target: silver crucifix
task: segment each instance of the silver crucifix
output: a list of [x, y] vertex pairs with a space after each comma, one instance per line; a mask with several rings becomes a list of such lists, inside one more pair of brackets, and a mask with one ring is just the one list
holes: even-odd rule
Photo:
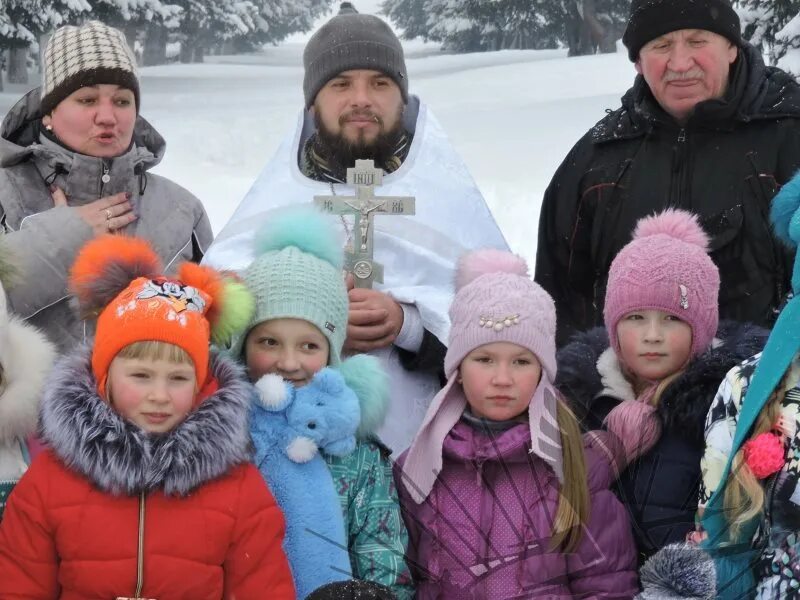
[[352, 185], [356, 188], [356, 196], [315, 196], [314, 200], [316, 205], [326, 212], [333, 214], [354, 216], [353, 238], [351, 246], [346, 253], [346, 268], [353, 273], [356, 287], [363, 288], [371, 288], [373, 282], [383, 283], [383, 266], [374, 260], [373, 246], [374, 220], [375, 215], [415, 215], [415, 197], [383, 197], [374, 195], [374, 187], [382, 184], [383, 170], [375, 167], [372, 160], [357, 160], [354, 168], [347, 168], [347, 184]]

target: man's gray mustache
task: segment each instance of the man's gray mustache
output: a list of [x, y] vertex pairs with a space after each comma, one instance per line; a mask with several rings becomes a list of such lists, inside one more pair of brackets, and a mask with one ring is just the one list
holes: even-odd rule
[[667, 71], [662, 80], [666, 82], [697, 79], [700, 80], [704, 79], [704, 72], [699, 69], [693, 69], [693, 70], [682, 72]]

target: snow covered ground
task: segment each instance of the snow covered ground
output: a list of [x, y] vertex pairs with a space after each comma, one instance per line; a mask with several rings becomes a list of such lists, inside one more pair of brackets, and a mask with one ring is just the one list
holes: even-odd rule
[[[624, 53], [566, 59], [565, 51], [512, 51], [446, 56], [433, 46], [411, 41], [406, 47], [410, 89], [430, 105], [470, 169], [513, 250], [534, 261], [538, 215], [542, 195], [555, 169], [578, 138], [603, 115], [604, 109], [617, 107], [621, 96], [634, 79], [634, 69]], [[293, 129], [301, 101], [303, 35], [281, 45], [250, 56], [210, 57], [208, 63], [199, 65], [170, 65], [142, 69], [142, 114], [157, 127], [169, 143], [166, 157], [156, 171], [177, 181], [198, 196], [206, 206], [215, 231], [219, 231], [284, 136]], [[25, 91], [18, 86], [0, 94], [0, 117]]]

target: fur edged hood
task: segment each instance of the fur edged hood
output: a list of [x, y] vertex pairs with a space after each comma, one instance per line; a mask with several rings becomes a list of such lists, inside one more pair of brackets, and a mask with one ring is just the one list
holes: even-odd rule
[[62, 359], [52, 373], [42, 403], [40, 427], [43, 439], [66, 466], [86, 477], [99, 489], [115, 495], [130, 495], [162, 489], [165, 494], [185, 496], [199, 486], [226, 473], [236, 466], [249, 461], [251, 456], [248, 423], [248, 411], [253, 389], [246, 379], [242, 368], [226, 357], [212, 354], [210, 370], [219, 383], [219, 390], [210, 396], [176, 428], [163, 435], [148, 434], [123, 418], [98, 395], [90, 364], [91, 348], [84, 346]]
[[[751, 324], [742, 324], [731, 321], [722, 321], [718, 327], [717, 337], [707, 351], [693, 359], [682, 374], [670, 384], [661, 397], [658, 413], [666, 430], [676, 428], [682, 432], [682, 436], [700, 445], [704, 443], [704, 423], [710, 404], [727, 372], [743, 360], [761, 351], [769, 334], [768, 330]], [[632, 387], [623, 374], [617, 358], [610, 346], [605, 328], [598, 327], [586, 332], [575, 335], [567, 345], [559, 351], [557, 358], [558, 367], [556, 386], [566, 398], [580, 420], [584, 421], [591, 411], [594, 403], [599, 397], [612, 398], [620, 401], [635, 398]]]
[[39, 330], [13, 317], [9, 317], [4, 331], [6, 348], [0, 350], [1, 363], [0, 390], [0, 446], [16, 438], [24, 438], [35, 433], [40, 403], [45, 380], [56, 359], [56, 349]]

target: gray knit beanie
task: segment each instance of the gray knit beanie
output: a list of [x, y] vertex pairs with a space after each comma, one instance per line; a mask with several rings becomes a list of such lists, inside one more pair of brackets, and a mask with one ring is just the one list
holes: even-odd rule
[[137, 114], [140, 108], [140, 96], [135, 57], [121, 31], [97, 21], [90, 21], [80, 26], [64, 26], [55, 31], [47, 43], [43, 60], [43, 83], [41, 89], [41, 110], [43, 115], [48, 114], [65, 98], [82, 87], [103, 84], [116, 84], [134, 92]]
[[311, 107], [319, 90], [330, 80], [343, 71], [358, 69], [367, 69], [381, 71], [394, 80], [400, 89], [404, 103], [408, 101], [408, 89], [407, 74], [403, 51], [400, 41], [389, 26], [381, 19], [372, 15], [360, 14], [340, 14], [332, 18], [313, 35], [306, 46], [303, 57], [305, 72], [303, 85], [306, 107]]

